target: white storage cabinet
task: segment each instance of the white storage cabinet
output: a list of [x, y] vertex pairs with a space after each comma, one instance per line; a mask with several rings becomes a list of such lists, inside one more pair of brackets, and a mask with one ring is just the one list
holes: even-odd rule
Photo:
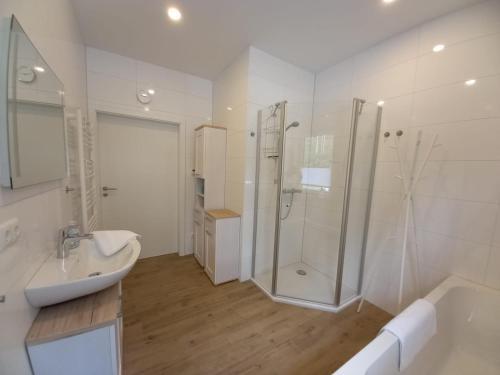
[[206, 210], [219, 209], [224, 207], [225, 193], [225, 172], [226, 150], [226, 129], [222, 127], [211, 125], [202, 125], [195, 129], [195, 153], [193, 174], [195, 179], [195, 199], [194, 212], [193, 235], [193, 248], [194, 255], [201, 266], [205, 266], [205, 244], [204, 235], [205, 231], [204, 220]]
[[210, 210], [206, 212], [205, 221], [205, 271], [212, 282], [216, 285], [233, 280], [238, 279], [239, 275], [240, 241], [240, 216], [230, 210], [222, 209], [220, 210]]

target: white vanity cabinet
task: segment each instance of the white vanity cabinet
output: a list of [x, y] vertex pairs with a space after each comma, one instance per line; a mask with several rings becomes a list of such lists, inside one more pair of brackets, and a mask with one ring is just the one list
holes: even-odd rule
[[29, 331], [25, 342], [34, 375], [53, 375], [60, 374], [83, 375], [95, 374], [104, 375], [121, 375], [122, 332], [121, 289], [119, 283], [102, 291], [86, 296], [55, 305], [42, 308]]
[[205, 221], [205, 271], [209, 278], [215, 285], [237, 279], [239, 275], [240, 243], [240, 217], [238, 214], [226, 209], [219, 210], [210, 210], [206, 212]]

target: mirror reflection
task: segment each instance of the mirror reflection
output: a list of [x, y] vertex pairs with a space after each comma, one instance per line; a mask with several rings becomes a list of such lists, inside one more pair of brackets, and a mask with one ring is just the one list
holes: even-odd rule
[[[8, 142], [8, 154], [10, 174], [10, 187], [14, 189], [39, 183], [64, 178], [66, 171], [64, 121], [64, 89], [63, 85], [35, 47], [23, 30], [17, 20], [13, 16], [9, 35], [8, 72], [8, 124], [7, 128]], [[6, 178], [2, 178], [4, 186]]]

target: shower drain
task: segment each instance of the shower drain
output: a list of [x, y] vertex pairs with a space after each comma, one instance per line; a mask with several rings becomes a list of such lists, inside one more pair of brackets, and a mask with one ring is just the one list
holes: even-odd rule
[[306, 271], [302, 269], [299, 269], [295, 272], [299, 275], [304, 276], [308, 273]]

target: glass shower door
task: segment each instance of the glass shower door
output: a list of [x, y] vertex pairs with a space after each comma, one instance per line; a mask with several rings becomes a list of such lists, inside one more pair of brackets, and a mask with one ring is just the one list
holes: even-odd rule
[[280, 137], [284, 114], [285, 103], [277, 103], [259, 111], [257, 138], [258, 149], [256, 174], [255, 209], [254, 219], [253, 264], [252, 274], [255, 281], [269, 293], [275, 294], [273, 288], [275, 257], [276, 235], [279, 231], [279, 223], [276, 219], [278, 196], [280, 158], [281, 154]]
[[372, 103], [361, 101], [354, 105], [353, 114], [353, 138], [351, 144], [350, 159], [350, 186], [349, 193], [345, 197], [344, 212], [344, 233], [339, 260], [339, 272], [342, 281], [338, 291], [337, 301], [339, 305], [346, 303], [359, 295], [361, 291], [365, 252], [369, 222], [378, 143], [379, 131], [382, 108]]
[[288, 129], [285, 133], [284, 140], [283, 168], [280, 224], [281, 228], [278, 258], [279, 262], [277, 270], [277, 295], [317, 303], [333, 305], [335, 301], [336, 281], [342, 217], [342, 200], [344, 192], [345, 174], [345, 163], [347, 152], [349, 121], [349, 115], [343, 116], [333, 115], [327, 119], [304, 119], [295, 127], [289, 126], [297, 122], [297, 118], [292, 117], [290, 110], [286, 122]]
[[355, 98], [352, 105], [328, 114], [324, 119], [312, 119], [284, 102], [262, 109], [259, 114], [254, 226], [253, 280], [272, 296], [295, 301], [301, 305], [323, 304], [322, 308], [334, 310], [357, 297], [360, 293], [365, 249], [368, 226], [381, 112], [380, 107]]

